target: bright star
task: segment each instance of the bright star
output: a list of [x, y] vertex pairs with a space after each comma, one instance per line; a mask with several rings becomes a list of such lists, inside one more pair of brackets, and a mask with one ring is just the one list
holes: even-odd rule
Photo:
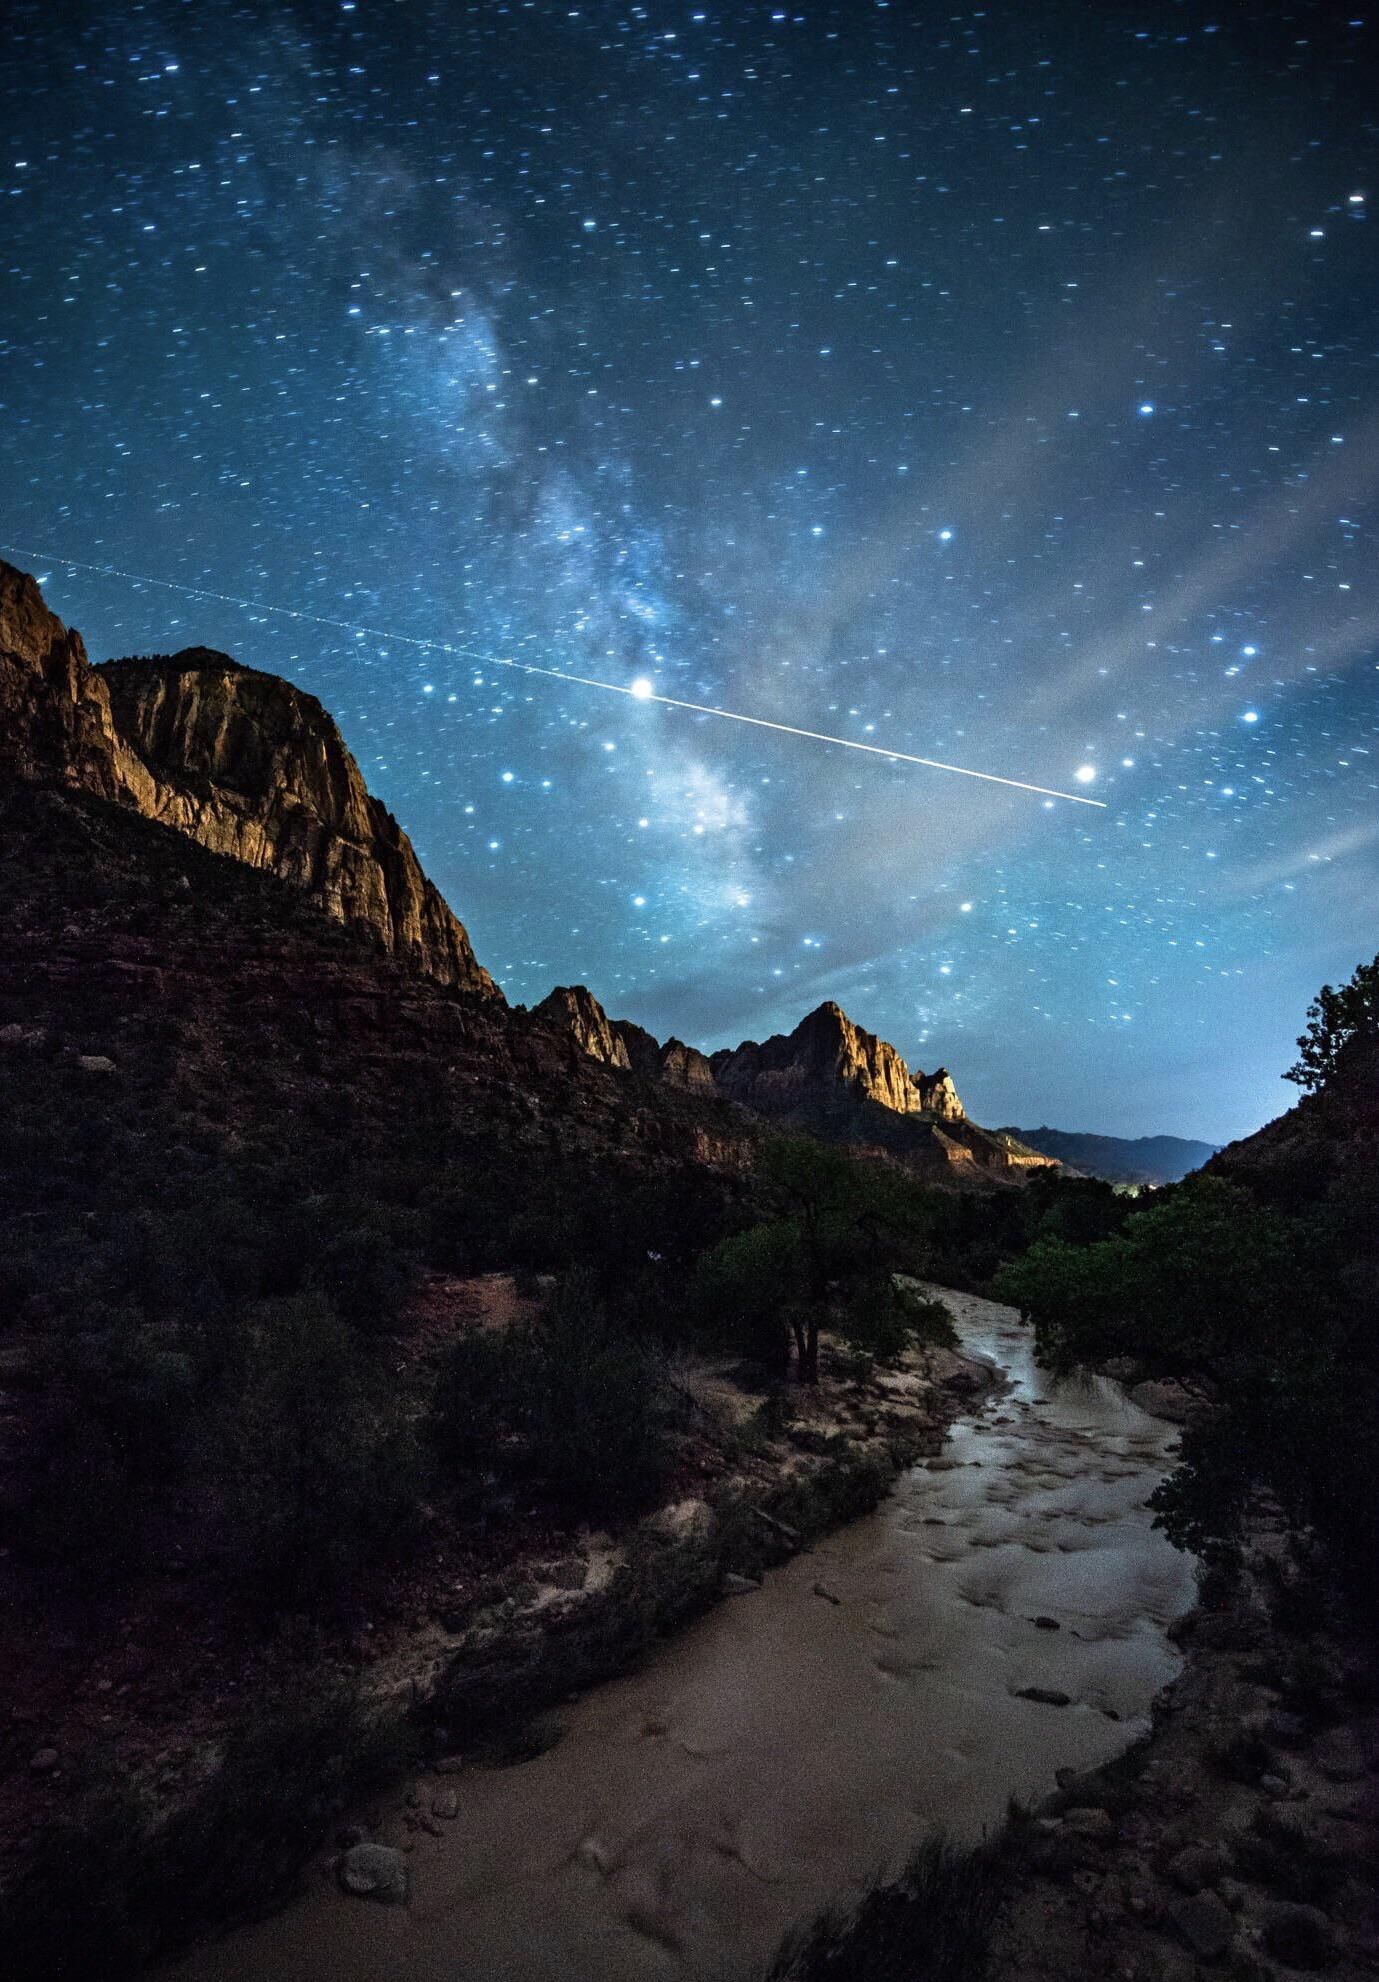
[[631, 682], [630, 693], [634, 698], [644, 701], [652, 699], [654, 695], [654, 684], [648, 677], [638, 677]]
[[1081, 765], [1074, 773], [1075, 779], [1078, 783], [1086, 785], [1095, 781], [1097, 774], [1095, 767], [1088, 765]]

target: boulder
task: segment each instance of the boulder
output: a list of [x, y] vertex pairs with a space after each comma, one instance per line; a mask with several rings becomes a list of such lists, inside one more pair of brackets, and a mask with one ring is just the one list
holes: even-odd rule
[[1339, 1950], [1333, 1928], [1326, 1915], [1314, 1906], [1289, 1903], [1275, 1903], [1267, 1909], [1264, 1919], [1264, 1941], [1267, 1951], [1286, 1966], [1302, 1971], [1315, 1971], [1331, 1967], [1339, 1957]]
[[1210, 1961], [1219, 1957], [1230, 1947], [1235, 1935], [1235, 1921], [1228, 1907], [1214, 1892], [1204, 1892], [1197, 1895], [1174, 1900], [1167, 1906], [1167, 1916], [1183, 1939], [1200, 1959]]
[[355, 1845], [343, 1853], [339, 1861], [338, 1876], [342, 1889], [348, 1893], [371, 1898], [384, 1903], [397, 1904], [406, 1900], [408, 1891], [408, 1870], [404, 1856], [394, 1848], [370, 1842]]
[[1219, 1881], [1230, 1874], [1231, 1862], [1229, 1854], [1219, 1847], [1189, 1845], [1175, 1853], [1164, 1867], [1165, 1873], [1180, 1890], [1189, 1895], [1194, 1895], [1205, 1889], [1216, 1887]]

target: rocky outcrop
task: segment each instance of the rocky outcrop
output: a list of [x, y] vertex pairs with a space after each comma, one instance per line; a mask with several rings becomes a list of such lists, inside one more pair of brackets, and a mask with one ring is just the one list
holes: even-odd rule
[[135, 793], [145, 814], [190, 836], [206, 847], [278, 875], [313, 896], [332, 918], [372, 927], [387, 949], [441, 982], [491, 998], [502, 995], [475, 957], [466, 932], [423, 871], [407, 836], [366, 784], [332, 719], [316, 699], [278, 677], [242, 666], [223, 654], [196, 647], [167, 658], [122, 660], [96, 671], [107, 687], [117, 733], [147, 769], [147, 783]]
[[752, 1040], [713, 1055], [711, 1063], [717, 1084], [727, 1095], [763, 1112], [790, 1112], [805, 1098], [839, 1089], [900, 1113], [917, 1112], [918, 1095], [905, 1062], [891, 1045], [854, 1024], [836, 1003], [828, 1001], [806, 1016], [790, 1035], [775, 1035], [760, 1044]]
[[624, 1044], [632, 1070], [643, 1078], [706, 1094], [716, 1093], [717, 1089], [709, 1059], [697, 1049], [674, 1037], [662, 1044], [647, 1030], [626, 1019], [611, 1021], [612, 1030]]
[[920, 1112], [933, 1115], [942, 1120], [960, 1120], [965, 1118], [965, 1111], [948, 1070], [940, 1066], [933, 1075], [927, 1075], [917, 1070], [913, 1071], [911, 1077], [918, 1100]]
[[658, 1077], [664, 1082], [694, 1091], [713, 1092], [718, 1090], [709, 1058], [700, 1051], [672, 1036], [661, 1050]]
[[81, 635], [67, 629], [48, 608], [34, 578], [0, 560], [0, 775], [32, 781], [51, 781], [86, 790], [109, 800], [124, 796], [125, 785], [107, 692], [89, 666]]
[[570, 1035], [583, 1053], [610, 1066], [630, 1071], [633, 1065], [626, 1044], [592, 993], [584, 986], [556, 987], [533, 1011], [532, 1016], [537, 1020], [551, 1025]]
[[660, 1042], [647, 1030], [631, 1021], [615, 1020], [610, 1022], [613, 1031], [624, 1045], [632, 1070], [644, 1079], [655, 1080], [660, 1078], [662, 1050]]
[[827, 1001], [806, 1017], [790, 1035], [774, 1035], [762, 1044], [752, 1041], [713, 1055], [712, 1068], [720, 1088], [734, 1098], [765, 1112], [789, 1112], [807, 1097], [839, 1092], [872, 1102], [900, 1114], [926, 1114], [948, 1122], [965, 1120], [965, 1112], [947, 1069], [941, 1068], [931, 1075], [911, 1071], [894, 1046], [856, 1025], [836, 1003]]
[[978, 1188], [995, 1176], [1018, 1182], [1025, 1171], [1051, 1166], [1052, 1161], [1006, 1134], [985, 1130], [968, 1119], [947, 1070], [912, 1074], [894, 1047], [854, 1024], [835, 1002], [823, 1003], [791, 1033], [716, 1053], [710, 1058], [674, 1037], [662, 1045], [645, 1029], [628, 1020], [611, 1021], [586, 987], [561, 987], [536, 1008], [534, 1016], [560, 1029], [583, 1053], [610, 1066], [630, 1070], [645, 1080], [702, 1097], [723, 1096], [748, 1109], [856, 1148], [883, 1154], [919, 1171]]
[[300, 888], [335, 920], [369, 926], [386, 949], [439, 981], [493, 999], [502, 995], [475, 957], [466, 932], [423, 872], [407, 836], [367, 787], [335, 724], [317, 700], [282, 679], [241, 666], [226, 656], [198, 647], [168, 658], [90, 665], [80, 636], [51, 614], [33, 577], [0, 561], [0, 775], [73, 788], [134, 807], [147, 817]]

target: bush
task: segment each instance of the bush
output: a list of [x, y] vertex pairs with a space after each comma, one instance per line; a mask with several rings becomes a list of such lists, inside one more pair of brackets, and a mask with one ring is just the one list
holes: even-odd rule
[[1001, 1843], [960, 1850], [937, 1838], [923, 1845], [900, 1881], [871, 1893], [852, 1916], [825, 1918], [806, 1936], [787, 1945], [771, 1971], [771, 1982], [917, 1982], [973, 1982], [983, 1971], [999, 1897], [998, 1873]]
[[245, 1719], [233, 1733], [214, 1772], [193, 1800], [161, 1823], [152, 1805], [113, 1764], [36, 1838], [24, 1869], [0, 1897], [0, 1938], [12, 1982], [135, 1975], [155, 1956], [177, 1949], [208, 1928], [285, 1899], [332, 1816], [407, 1765], [410, 1743], [404, 1730], [370, 1717], [353, 1687], [328, 1676]]
[[454, 1345], [441, 1370], [434, 1399], [430, 1433], [445, 1474], [473, 1493], [486, 1473], [541, 1482], [570, 1509], [597, 1511], [640, 1504], [654, 1494], [670, 1461], [670, 1433], [685, 1414], [658, 1351], [592, 1300], [588, 1279], [575, 1275], [537, 1321], [501, 1330], [474, 1330]]
[[31, 1452], [16, 1535], [24, 1551], [60, 1568], [80, 1568], [84, 1577], [101, 1581], [137, 1565], [144, 1551], [148, 1520], [156, 1500], [184, 1476], [194, 1426], [195, 1380], [191, 1359], [177, 1348], [177, 1336], [150, 1326], [137, 1308], [106, 1310], [92, 1304], [79, 1328], [57, 1327], [39, 1344], [32, 1376], [47, 1393], [47, 1406]]
[[210, 1465], [228, 1558], [264, 1598], [277, 1602], [306, 1602], [335, 1590], [375, 1558], [395, 1554], [415, 1519], [423, 1481], [419, 1450], [383, 1360], [365, 1348], [319, 1294], [260, 1304], [250, 1312], [238, 1332], [239, 1371], [230, 1403], [209, 1426]]
[[999, 1270], [992, 1287], [996, 1298], [1017, 1306], [1034, 1322], [1039, 1355], [1057, 1370], [1127, 1352], [1172, 1370], [1204, 1369], [1246, 1344], [1255, 1352], [1279, 1336], [1307, 1303], [1308, 1265], [1306, 1235], [1256, 1204], [1247, 1191], [1216, 1177], [1201, 1175], [1163, 1193], [1153, 1206], [1130, 1215], [1119, 1234], [1090, 1246], [1075, 1246], [1056, 1236], [1041, 1237], [1021, 1258]]
[[804, 1265], [798, 1235], [792, 1223], [763, 1224], [719, 1242], [698, 1261], [691, 1288], [691, 1306], [704, 1336], [754, 1360], [774, 1374], [782, 1374], [788, 1365], [791, 1339], [785, 1308], [805, 1297]]

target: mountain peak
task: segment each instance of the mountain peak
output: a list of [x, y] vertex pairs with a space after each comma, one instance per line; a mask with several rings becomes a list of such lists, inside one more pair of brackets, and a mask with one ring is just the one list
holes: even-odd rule
[[54, 647], [71, 637], [63, 624], [47, 605], [37, 580], [30, 574], [0, 560], [0, 649], [40, 668]]
[[422, 870], [408, 838], [367, 787], [333, 720], [317, 700], [280, 677], [252, 669], [208, 647], [90, 666], [82, 641], [49, 610], [34, 577], [0, 561], [0, 769], [25, 781], [57, 783], [125, 804], [217, 851], [273, 873], [311, 896], [333, 919], [370, 926], [385, 948], [443, 982], [493, 999], [502, 995], [475, 958], [467, 934]]

